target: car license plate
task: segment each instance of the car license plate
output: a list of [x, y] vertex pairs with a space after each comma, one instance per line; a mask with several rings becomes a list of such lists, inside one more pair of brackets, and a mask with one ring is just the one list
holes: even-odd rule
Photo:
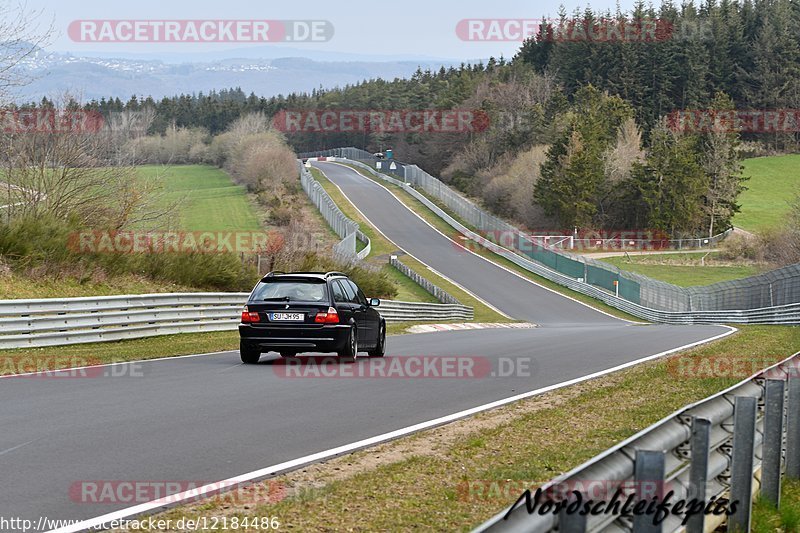
[[270, 313], [270, 321], [304, 321], [305, 317], [303, 313]]

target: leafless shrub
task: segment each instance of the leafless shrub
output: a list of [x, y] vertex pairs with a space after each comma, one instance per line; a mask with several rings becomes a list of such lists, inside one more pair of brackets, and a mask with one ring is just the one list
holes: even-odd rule
[[172, 126], [162, 135], [149, 136], [136, 138], [128, 142], [126, 146], [126, 153], [139, 162], [154, 164], [183, 164], [194, 162], [191, 155], [197, 153], [197, 145], [205, 144], [208, 134], [204, 129], [198, 128], [187, 129]]
[[0, 183], [0, 197], [5, 199], [7, 218], [50, 216], [65, 220], [69, 219], [88, 226], [120, 229], [138, 222], [158, 219], [166, 215], [170, 208], [159, 201], [155, 185], [137, 180], [134, 161], [118, 149], [119, 138], [116, 132], [107, 128], [99, 131], [55, 131], [31, 133], [10, 133], [1, 137], [3, 179]]
[[282, 183], [296, 179], [297, 171], [296, 157], [292, 151], [286, 147], [281, 138], [271, 132], [265, 132], [246, 136], [232, 150], [227, 167], [234, 178], [248, 186], [251, 191], [258, 192], [265, 191], [276, 192]]
[[493, 176], [483, 190], [482, 197], [486, 206], [500, 216], [510, 218], [530, 228], [546, 226], [549, 222], [542, 209], [533, 202], [533, 192], [536, 181], [540, 178], [540, 165], [546, 160], [546, 146], [536, 146], [526, 151], [522, 152], [509, 163], [499, 165], [492, 170], [481, 174], [489, 174]]
[[43, 45], [47, 44], [53, 29], [52, 22], [43, 29], [40, 25], [42, 11], [36, 11], [28, 10], [24, 4], [13, 4], [0, 0], [0, 103], [7, 101], [12, 97], [14, 88], [25, 85], [30, 81], [30, 76], [26, 74], [17, 67], [27, 58], [37, 52]]

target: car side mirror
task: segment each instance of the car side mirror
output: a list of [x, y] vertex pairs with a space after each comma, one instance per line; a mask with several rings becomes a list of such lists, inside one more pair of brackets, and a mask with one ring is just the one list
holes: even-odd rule
[[369, 301], [369, 305], [372, 307], [376, 307], [380, 305], [380, 299], [376, 298], [371, 298]]

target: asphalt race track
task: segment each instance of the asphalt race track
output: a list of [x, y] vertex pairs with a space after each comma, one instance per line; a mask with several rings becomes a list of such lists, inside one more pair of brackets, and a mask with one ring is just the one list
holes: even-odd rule
[[[340, 364], [308, 360], [300, 367], [286, 367], [277, 356], [265, 355], [255, 367], [240, 364], [238, 351], [107, 367], [98, 377], [31, 378], [23, 377], [0, 379], [0, 467], [4, 481], [0, 501], [0, 517], [87, 519], [132, 506], [140, 501], [103, 504], [83, 502], [78, 489], [85, 480], [214, 482], [603, 370], [726, 333], [728, 328], [713, 326], [636, 325], [605, 315], [529, 282], [457, 247], [413, 214], [384, 189], [340, 164], [317, 164], [385, 235], [403, 249], [512, 317], [535, 322], [542, 327], [524, 330], [479, 330], [408, 335], [389, 338], [386, 361], [363, 359], [336, 371]], [[466, 361], [471, 370], [446, 377], [394, 377], [383, 372], [393, 362], [436, 359]], [[348, 376], [317, 377], [322, 369]]]

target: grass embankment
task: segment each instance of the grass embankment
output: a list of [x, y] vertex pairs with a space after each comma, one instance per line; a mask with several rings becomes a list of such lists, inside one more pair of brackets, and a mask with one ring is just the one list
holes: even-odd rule
[[138, 294], [176, 292], [191, 292], [199, 290], [181, 285], [155, 281], [147, 278], [132, 275], [108, 277], [101, 275], [95, 277], [90, 276], [86, 279], [66, 278], [54, 279], [43, 277], [35, 280], [12, 272], [0, 273], [0, 299], [21, 299], [78, 297], [126, 294]]
[[719, 259], [719, 253], [714, 253], [700, 252], [696, 253], [685, 253], [623, 256], [607, 257], [600, 260], [612, 264], [623, 270], [638, 273], [656, 279], [684, 287], [706, 285], [723, 281], [745, 278], [759, 273], [761, 269], [757, 265], [749, 264], [735, 264]]
[[[232, 350], [238, 350], [239, 339], [237, 330], [216, 332], [170, 335], [111, 342], [82, 344], [52, 347], [0, 350], [0, 375], [16, 374], [31, 366], [50, 370], [91, 365], [143, 360], [184, 355], [208, 353]], [[234, 358], [238, 363], [238, 355]]]
[[[386, 187], [402, 202], [438, 230], [456, 242], [464, 244], [473, 252], [523, 276], [537, 284], [565, 295], [611, 315], [628, 320], [641, 321], [641, 319], [607, 305], [600, 301], [552, 282], [525, 269], [513, 262], [486, 249], [476, 243], [465, 241], [459, 233], [421, 202], [399, 187], [369, 175], [366, 171], [354, 165], [342, 163], [368, 178]], [[474, 232], [480, 233], [439, 201], [427, 195], [423, 191], [419, 191], [446, 213]]]
[[[233, 184], [227, 174], [214, 167], [189, 165], [167, 168], [148, 166], [139, 169], [143, 179], [160, 180], [164, 194], [158, 199], [166, 205], [180, 200], [177, 217], [181, 229], [188, 231], [253, 231], [259, 228], [257, 210], [242, 188]], [[0, 358], [43, 360], [61, 367], [139, 360], [238, 349], [238, 333], [233, 331], [164, 336], [104, 343], [94, 343], [60, 347], [0, 351]], [[0, 271], [0, 299], [66, 297], [193, 291], [190, 287], [162, 282], [131, 275], [106, 277], [102, 275], [79, 280], [70, 278], [33, 280], [13, 272]], [[361, 223], [363, 231], [372, 239], [373, 255], [379, 254], [387, 257], [396, 248], [359, 218], [357, 212], [336, 187], [325, 178], [317, 175], [330, 194], [347, 215]], [[397, 300], [432, 302], [436, 301], [430, 294], [389, 265], [383, 265], [388, 276], [399, 288]], [[476, 319], [483, 321], [508, 321], [479, 303], [476, 307]], [[440, 278], [436, 283], [462, 298], [469, 306], [474, 299]], [[389, 325], [388, 334], [398, 334], [414, 323], [397, 323]], [[407, 256], [405, 263], [414, 266], [422, 273], [426, 268]], [[328, 226], [314, 208], [321, 226]], [[5, 373], [15, 372], [12, 364]], [[435, 276], [426, 272], [426, 276], [431, 279]], [[57, 353], [58, 359], [50, 361]]]
[[733, 225], [749, 231], [756, 231], [779, 227], [790, 210], [790, 203], [800, 187], [800, 154], [746, 159], [743, 163], [744, 169], [743, 174], [751, 178], [744, 183], [748, 189], [739, 196], [741, 211], [733, 218]]
[[[87, 296], [132, 293], [165, 292], [182, 292], [194, 290], [244, 290], [252, 285], [252, 276], [239, 262], [238, 254], [170, 253], [135, 254], [107, 251], [93, 253], [91, 249], [72, 249], [74, 234], [88, 229], [45, 218], [15, 220], [5, 228], [0, 241], [0, 249], [5, 256], [0, 258], [0, 299]], [[155, 222], [160, 230], [201, 232], [205, 231], [258, 231], [261, 227], [257, 207], [242, 187], [235, 185], [224, 171], [210, 166], [189, 165], [175, 167], [145, 166], [137, 169], [137, 178], [153, 186], [142, 187], [153, 195], [147, 201], [155, 212], [174, 206], [166, 218]], [[144, 228], [132, 227], [134, 231]]]
[[[747, 326], [735, 335], [667, 359], [646, 363], [611, 375], [529, 399], [438, 428], [280, 476], [267, 483], [285, 487], [288, 497], [277, 503], [259, 504], [213, 500], [183, 506], [161, 514], [160, 518], [215, 516], [276, 516], [285, 527], [300, 531], [377, 531], [427, 529], [441, 531], [467, 531], [514, 501], [525, 485], [541, 483], [576, 466], [693, 401], [699, 400], [742, 380], [744, 376], [708, 378], [682, 374], [676, 368], [694, 368], [700, 361], [721, 358], [741, 360], [762, 368], [800, 350], [800, 329], [791, 327]], [[685, 358], [677, 365], [675, 357]]]
[[229, 175], [217, 167], [201, 165], [186, 165], [170, 167], [148, 165], [137, 168], [138, 179], [149, 181], [159, 187], [159, 205], [166, 208], [171, 205], [176, 205], [176, 211], [170, 218], [170, 226], [185, 231], [256, 231], [262, 229], [256, 205], [249, 199], [244, 187], [233, 183]]
[[[410, 299], [414, 301], [422, 301], [435, 302], [435, 299], [415, 283], [388, 264], [389, 256], [399, 249], [390, 241], [369, 224], [342, 193], [340, 189], [331, 182], [316, 168], [311, 168], [312, 173], [346, 216], [359, 223], [362, 231], [370, 238], [372, 249], [371, 255], [376, 263], [397, 282], [399, 290], [397, 300]], [[408, 255], [403, 255], [401, 259], [403, 263], [436, 285], [445, 290], [459, 300], [463, 304], [474, 308], [474, 320], [478, 322], [508, 322], [508, 319], [462, 289], [431, 270], [425, 265]]]

